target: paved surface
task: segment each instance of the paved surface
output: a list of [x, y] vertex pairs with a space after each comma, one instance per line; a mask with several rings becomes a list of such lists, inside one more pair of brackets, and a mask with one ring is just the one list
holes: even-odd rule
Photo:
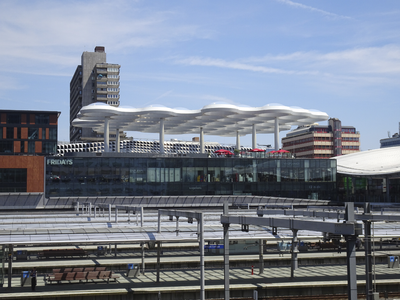
[[[115, 282], [108, 283], [101, 280], [85, 283], [77, 283], [45, 284], [43, 273], [39, 274], [36, 292], [31, 291], [29, 286], [21, 286], [20, 276], [15, 275], [12, 279], [12, 288], [7, 287], [8, 281], [5, 277], [5, 285], [0, 290], [0, 299], [30, 299], [38, 297], [69, 295], [78, 295], [115, 294], [125, 294], [132, 291], [136, 293], [156, 293], [168, 290], [185, 291], [199, 291], [200, 274], [199, 270], [185, 269], [167, 270], [161, 270], [159, 283], [157, 280], [157, 273], [153, 270], [149, 270], [135, 278], [127, 278], [124, 272], [120, 273], [121, 277]], [[301, 266], [295, 272], [295, 278], [290, 279], [290, 267], [269, 267], [264, 269], [264, 274], [259, 274], [259, 269], [255, 267], [252, 274], [251, 268], [235, 268], [230, 270], [230, 288], [255, 289], [259, 286], [278, 287], [285, 288], [299, 286], [308, 286], [313, 287], [331, 285], [347, 285], [346, 277], [347, 271], [346, 265], [320, 265], [318, 266]], [[39, 261], [14, 262], [14, 266], [22, 263], [28, 270], [40, 262], [40, 266], [48, 265], [49, 267], [62, 264], [73, 266], [89, 266], [94, 263], [90, 258], [81, 260]], [[375, 266], [377, 282], [398, 283], [400, 276], [400, 268], [388, 268], [386, 264], [380, 264]], [[216, 288], [223, 288], [223, 268], [205, 268], [206, 290]], [[133, 263], [141, 262], [140, 258], [111, 258], [97, 259], [97, 264]], [[345, 253], [301, 253], [299, 257], [345, 257]], [[357, 265], [358, 284], [365, 285], [365, 265]], [[194, 259], [199, 257], [172, 257], [161, 257], [161, 261], [170, 260], [180, 261]], [[223, 256], [205, 256], [206, 261], [221, 260]], [[277, 254], [270, 254], [264, 259], [283, 259]], [[145, 261], [157, 259], [154, 257], [148, 257]], [[364, 255], [364, 252], [357, 252], [357, 255]], [[400, 254], [399, 252], [391, 254]]]

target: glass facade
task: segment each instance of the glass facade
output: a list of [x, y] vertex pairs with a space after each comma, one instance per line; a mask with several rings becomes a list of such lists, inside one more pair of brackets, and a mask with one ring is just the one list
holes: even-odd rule
[[46, 197], [81, 196], [123, 196], [220, 195], [258, 195], [303, 198], [335, 199], [336, 187], [336, 160], [322, 159], [317, 160], [299, 159], [241, 158], [143, 157], [50, 157], [46, 157]]
[[6, 169], [0, 168], [0, 192], [5, 192], [9, 193], [16, 192], [27, 192], [27, 169], [22, 169], [18, 168], [14, 169], [8, 168]]
[[57, 133], [59, 112], [45, 112], [23, 111], [14, 111], [0, 110], [0, 155], [21, 154], [52, 155], [57, 154]]

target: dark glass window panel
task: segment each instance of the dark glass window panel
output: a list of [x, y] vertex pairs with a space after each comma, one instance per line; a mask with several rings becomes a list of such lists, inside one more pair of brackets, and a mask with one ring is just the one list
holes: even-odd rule
[[38, 128], [34, 128], [28, 127], [28, 139], [37, 140], [39, 136], [39, 130]]
[[6, 138], [9, 139], [14, 139], [14, 128], [12, 127], [7, 127], [6, 132]]
[[27, 190], [27, 169], [0, 169], [0, 192], [5, 192], [9, 193], [14, 192], [26, 192]]
[[7, 114], [7, 124], [21, 124], [21, 115], [18, 113], [11, 113]]

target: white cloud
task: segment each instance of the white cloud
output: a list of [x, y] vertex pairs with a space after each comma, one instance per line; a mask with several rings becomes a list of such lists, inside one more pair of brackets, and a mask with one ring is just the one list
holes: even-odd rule
[[276, 0], [276, 1], [298, 8], [305, 9], [312, 12], [316, 12], [328, 17], [344, 19], [351, 19], [350, 17], [344, 16], [329, 12], [316, 8], [299, 3], [288, 0]]
[[393, 75], [400, 76], [400, 47], [396, 45], [387, 45], [382, 47], [374, 47], [350, 49], [325, 53], [315, 51], [273, 55], [267, 55], [263, 57], [254, 57], [232, 61], [228, 61], [220, 59], [195, 57], [191, 57], [184, 59], [175, 59], [175, 63], [194, 66], [205, 66], [239, 70], [280, 75], [299, 76], [323, 77], [327, 81], [336, 81], [341, 80], [351, 82], [358, 82], [366, 84], [383, 83], [394, 83]]
[[262, 66], [259, 66], [243, 63], [236, 61], [228, 61], [220, 59], [194, 57], [183, 59], [177, 59], [175, 62], [180, 64], [198, 66], [208, 66], [233, 69], [248, 71], [276, 74], [290, 74], [288, 75], [297, 74], [306, 74], [309, 72], [299, 72], [291, 70], [287, 70]]
[[95, 45], [104, 45], [116, 52], [125, 52], [131, 48], [144, 47], [155, 47], [175, 41], [186, 40], [192, 38], [207, 38], [209, 33], [201, 31], [196, 25], [185, 24], [181, 25], [174, 24], [176, 13], [169, 11], [153, 11], [135, 7], [135, 3], [128, 1], [99, 1], [90, 2], [78, 1], [4, 1], [0, 3], [0, 37], [2, 41], [2, 47], [0, 47], [0, 61], [3, 67], [17, 69], [18, 64], [24, 65], [24, 62], [30, 62], [20, 69], [23, 70], [38, 64], [47, 63], [61, 67], [70, 66], [76, 66], [79, 62], [79, 55], [84, 51], [93, 51]]

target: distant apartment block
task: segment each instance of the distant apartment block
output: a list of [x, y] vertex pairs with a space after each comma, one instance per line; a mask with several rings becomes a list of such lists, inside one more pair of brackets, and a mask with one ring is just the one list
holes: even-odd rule
[[[399, 132], [392, 135], [392, 137], [385, 138], [380, 140], [380, 148], [383, 148], [400, 146], [400, 121], [399, 123]], [[390, 136], [390, 134], [388, 135]]]
[[[78, 66], [70, 82], [70, 142], [92, 142], [104, 140], [103, 133], [98, 133], [89, 128], [78, 128], [72, 126], [72, 122], [76, 117], [82, 107], [94, 103], [99, 102], [118, 107], [120, 103], [119, 87], [120, 85], [120, 65], [107, 63], [106, 58], [105, 47], [97, 46], [93, 52], [83, 52], [81, 59], [81, 65]], [[114, 133], [110, 138], [116, 138]]]
[[356, 128], [352, 126], [342, 126], [341, 121], [336, 118], [331, 118], [328, 122], [329, 125], [324, 125], [314, 124], [301, 126], [287, 134], [282, 140], [283, 149], [289, 151], [297, 158], [328, 158], [356, 152], [360, 151], [360, 133], [356, 131]]

